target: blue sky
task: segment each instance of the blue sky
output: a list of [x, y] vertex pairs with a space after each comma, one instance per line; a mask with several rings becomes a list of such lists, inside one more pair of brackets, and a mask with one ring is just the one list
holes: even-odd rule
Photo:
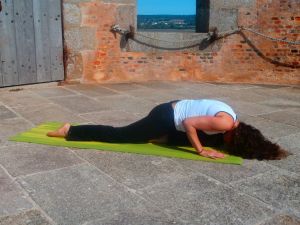
[[192, 15], [196, 14], [196, 0], [137, 0], [137, 14], [140, 15], [152, 15], [159, 14], [178, 15]]

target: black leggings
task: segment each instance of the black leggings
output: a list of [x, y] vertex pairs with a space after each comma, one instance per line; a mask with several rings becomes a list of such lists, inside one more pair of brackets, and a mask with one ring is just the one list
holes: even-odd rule
[[174, 121], [174, 110], [172, 106], [173, 102], [165, 103], [159, 105], [152, 109], [150, 113], [144, 118], [138, 121], [127, 126], [121, 127], [115, 127], [103, 125], [87, 125], [71, 126], [69, 131], [66, 137], [67, 140], [74, 141], [98, 141], [114, 143], [144, 143], [150, 140], [159, 138], [166, 135], [176, 132]]

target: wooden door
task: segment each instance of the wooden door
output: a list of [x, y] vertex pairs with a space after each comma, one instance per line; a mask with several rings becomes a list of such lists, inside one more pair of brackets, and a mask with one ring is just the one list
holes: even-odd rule
[[27, 84], [39, 83], [43, 82], [64, 80], [63, 55], [62, 31], [61, 0], [0, 0], [2, 8], [0, 14], [0, 87]]

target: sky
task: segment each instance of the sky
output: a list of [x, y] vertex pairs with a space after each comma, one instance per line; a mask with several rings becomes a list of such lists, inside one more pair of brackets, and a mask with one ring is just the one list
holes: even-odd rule
[[196, 0], [137, 0], [137, 9], [138, 15], [155, 15], [159, 14], [176, 15], [192, 15], [196, 14]]

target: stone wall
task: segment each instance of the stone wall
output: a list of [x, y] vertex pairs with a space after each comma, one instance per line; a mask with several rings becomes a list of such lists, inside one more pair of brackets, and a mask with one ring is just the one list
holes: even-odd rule
[[[110, 32], [111, 25], [118, 24], [122, 27], [126, 28], [136, 23], [136, 15], [135, 0], [63, 0], [65, 54], [66, 82], [82, 82], [91, 83], [143, 81], [150, 80], [191, 80], [224, 82], [291, 84], [300, 84], [300, 46], [287, 44], [282, 42], [273, 42], [246, 31], [241, 34], [236, 34], [216, 42], [205, 50], [191, 51], [144, 51], [134, 52], [127, 48], [123, 48], [120, 35]], [[274, 37], [300, 41], [300, 2], [296, 0], [262, 0], [250, 1], [242, 0], [238, 1], [230, 0], [237, 5], [237, 24], [252, 28], [267, 35]], [[212, 5], [217, 5], [222, 8], [219, 3], [212, 1]]]

